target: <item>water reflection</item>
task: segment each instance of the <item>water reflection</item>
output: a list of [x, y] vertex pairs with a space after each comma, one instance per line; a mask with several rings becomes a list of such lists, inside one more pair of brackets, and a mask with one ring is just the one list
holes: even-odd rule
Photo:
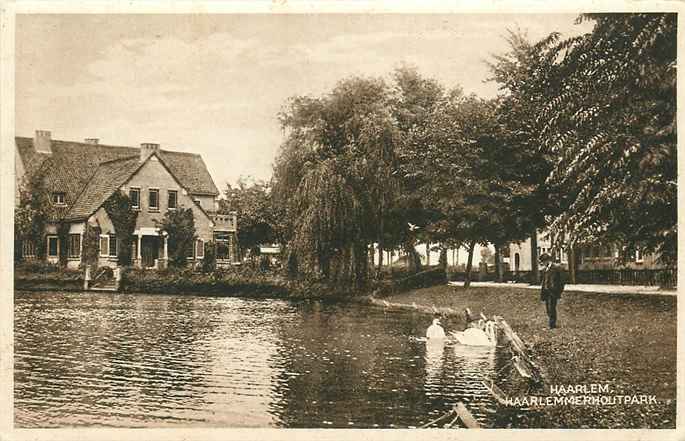
[[430, 339], [426, 341], [425, 369], [426, 373], [424, 384], [425, 389], [427, 394], [439, 393], [441, 382], [443, 367], [443, 359], [446, 341], [443, 339]]
[[402, 427], [419, 426], [450, 409], [458, 400], [468, 403], [469, 408], [486, 427], [494, 422], [494, 409], [481, 380], [493, 375], [499, 360], [493, 348], [472, 348], [435, 342], [420, 342], [414, 337], [423, 335], [430, 316], [408, 312], [388, 312], [363, 306], [184, 296], [54, 293], [15, 293], [15, 425], [22, 427], [80, 426], [87, 425], [134, 427], [189, 426], [202, 427]]

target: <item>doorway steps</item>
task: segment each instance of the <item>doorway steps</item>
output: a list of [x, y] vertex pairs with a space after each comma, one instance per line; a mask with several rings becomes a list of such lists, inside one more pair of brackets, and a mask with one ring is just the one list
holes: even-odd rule
[[89, 291], [104, 291], [115, 292], [119, 291], [121, 284], [121, 268], [117, 267], [113, 269], [113, 278], [101, 279], [100, 278], [104, 273], [97, 274], [93, 279], [91, 276], [91, 267], [86, 265], [84, 277], [84, 290]]

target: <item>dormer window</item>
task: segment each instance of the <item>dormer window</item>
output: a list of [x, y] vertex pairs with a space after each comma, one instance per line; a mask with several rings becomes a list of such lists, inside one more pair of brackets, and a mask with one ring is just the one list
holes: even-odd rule
[[63, 192], [53, 192], [52, 195], [52, 203], [56, 205], [66, 205], [65, 198], [65, 193]]

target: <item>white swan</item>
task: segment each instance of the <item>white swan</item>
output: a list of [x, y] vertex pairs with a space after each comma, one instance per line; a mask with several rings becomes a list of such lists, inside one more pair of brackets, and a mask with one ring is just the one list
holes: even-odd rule
[[428, 327], [426, 334], [427, 339], [431, 340], [434, 339], [445, 339], [446, 336], [443, 328], [440, 324], [440, 320], [436, 317], [433, 321], [432, 325]]
[[496, 327], [496, 323], [490, 320], [483, 324], [482, 320], [478, 322], [483, 326], [475, 327], [470, 327], [463, 331], [459, 332], [452, 332], [451, 335], [459, 344], [474, 346], [496, 346], [497, 342]]

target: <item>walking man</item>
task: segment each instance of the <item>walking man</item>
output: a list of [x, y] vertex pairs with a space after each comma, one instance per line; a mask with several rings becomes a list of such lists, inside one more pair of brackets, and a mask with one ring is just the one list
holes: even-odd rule
[[541, 296], [541, 300], [545, 302], [546, 306], [546, 310], [549, 320], [549, 325], [550, 329], [556, 328], [557, 324], [557, 314], [556, 307], [559, 299], [564, 288], [564, 285], [561, 272], [558, 266], [554, 264], [551, 255], [544, 253], [538, 258], [543, 266], [542, 271]]

